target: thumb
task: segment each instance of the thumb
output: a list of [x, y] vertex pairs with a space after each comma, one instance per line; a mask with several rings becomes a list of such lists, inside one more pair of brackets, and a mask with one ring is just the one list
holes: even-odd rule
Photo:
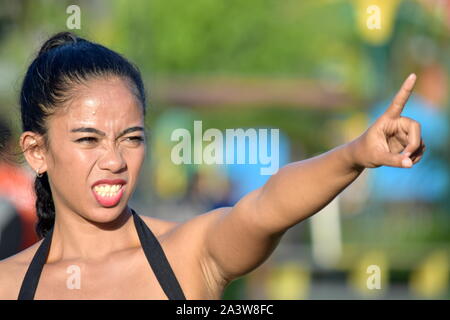
[[383, 158], [383, 165], [394, 167], [405, 168], [411, 168], [413, 164], [411, 159], [409, 157], [410, 153], [397, 154], [387, 153], [386, 153]]

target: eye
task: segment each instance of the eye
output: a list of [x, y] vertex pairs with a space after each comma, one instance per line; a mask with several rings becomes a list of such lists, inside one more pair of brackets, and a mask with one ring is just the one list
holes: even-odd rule
[[144, 138], [140, 136], [133, 136], [132, 137], [128, 137], [124, 140], [135, 142], [133, 143], [140, 143], [144, 141]]
[[97, 138], [93, 137], [85, 137], [81, 138], [75, 141], [78, 142], [85, 142], [89, 143], [96, 142], [97, 140]]

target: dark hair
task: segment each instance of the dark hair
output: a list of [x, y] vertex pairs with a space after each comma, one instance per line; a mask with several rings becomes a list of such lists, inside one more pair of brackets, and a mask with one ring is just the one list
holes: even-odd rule
[[[85, 83], [91, 79], [112, 76], [118, 76], [128, 81], [133, 92], [142, 104], [144, 117], [146, 109], [146, 98], [142, 79], [138, 68], [121, 55], [99, 44], [91, 42], [69, 32], [61, 32], [48, 39], [42, 46], [37, 56], [30, 65], [24, 78], [20, 94], [21, 115], [23, 131], [31, 131], [40, 134], [43, 138], [45, 147], [48, 148], [49, 142], [47, 135], [46, 119], [59, 107], [69, 100], [73, 90], [77, 85]], [[36, 231], [40, 238], [45, 237], [46, 233], [54, 226], [55, 210], [47, 173], [43, 173], [42, 177], [37, 176], [35, 182], [37, 220]]]

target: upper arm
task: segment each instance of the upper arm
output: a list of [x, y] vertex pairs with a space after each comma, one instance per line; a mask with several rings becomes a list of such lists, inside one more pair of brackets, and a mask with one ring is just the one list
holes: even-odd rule
[[36, 251], [39, 247], [43, 240], [40, 240], [34, 244], [24, 250], [17, 253], [5, 259], [0, 261], [0, 300], [16, 300], [18, 296], [23, 279], [34, 255]]
[[19, 281], [16, 276], [17, 272], [15, 272], [12, 268], [11, 262], [7, 261], [8, 260], [0, 261], [0, 300], [13, 300], [17, 299], [17, 291], [18, 293], [17, 282]]
[[205, 259], [208, 259], [209, 266], [222, 278], [228, 282], [252, 271], [264, 262], [270, 255], [276, 247], [285, 231], [274, 231], [270, 224], [270, 219], [267, 219], [268, 212], [260, 212], [265, 209], [257, 207], [261, 202], [256, 200], [261, 189], [252, 192], [243, 198], [233, 207], [221, 208], [210, 212], [204, 215], [203, 220], [203, 230], [202, 235], [204, 243], [204, 251]]

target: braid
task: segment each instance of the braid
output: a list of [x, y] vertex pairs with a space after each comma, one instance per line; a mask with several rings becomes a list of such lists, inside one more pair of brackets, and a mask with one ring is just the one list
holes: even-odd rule
[[47, 173], [44, 173], [42, 177], [36, 177], [34, 186], [36, 194], [36, 209], [38, 220], [36, 227], [36, 231], [39, 237], [43, 239], [49, 230], [53, 227], [55, 218], [55, 211], [54, 204], [50, 187], [48, 179]]

